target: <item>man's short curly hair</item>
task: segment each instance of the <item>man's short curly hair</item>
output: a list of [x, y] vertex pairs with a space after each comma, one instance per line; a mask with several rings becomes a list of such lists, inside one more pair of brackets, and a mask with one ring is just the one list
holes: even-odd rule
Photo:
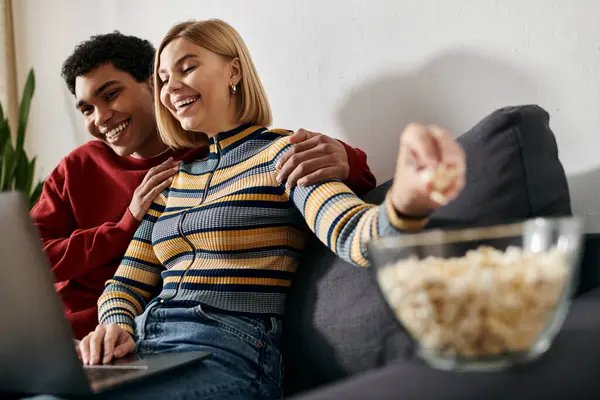
[[61, 74], [71, 92], [75, 95], [75, 82], [77, 77], [86, 74], [105, 63], [111, 63], [117, 68], [130, 74], [139, 82], [148, 80], [152, 75], [152, 66], [156, 48], [148, 41], [134, 36], [125, 35], [117, 31], [111, 33], [93, 36], [88, 40], [77, 45], [71, 55], [63, 64]]

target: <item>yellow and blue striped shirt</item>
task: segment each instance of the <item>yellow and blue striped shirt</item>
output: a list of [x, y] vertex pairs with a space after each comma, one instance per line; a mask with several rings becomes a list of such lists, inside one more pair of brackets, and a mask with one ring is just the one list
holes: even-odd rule
[[170, 188], [164, 191], [155, 199], [137, 231], [113, 279], [109, 280], [99, 301], [99, 320], [102, 324], [117, 323], [132, 333], [134, 318], [141, 313], [163, 283], [159, 298], [201, 303], [227, 312], [246, 314], [278, 315], [283, 313], [286, 294], [291, 284], [298, 261], [310, 234], [306, 225], [333, 251], [346, 260], [366, 267], [366, 242], [377, 237], [397, 234], [402, 230], [419, 230], [424, 221], [406, 221], [398, 218], [388, 199], [381, 206], [367, 205], [340, 181], [330, 181], [307, 187], [296, 187], [291, 190], [276, 181], [277, 171], [275, 166], [284, 152], [290, 148], [288, 131], [245, 125], [231, 131], [221, 133], [210, 139], [210, 151], [207, 158], [182, 165]]

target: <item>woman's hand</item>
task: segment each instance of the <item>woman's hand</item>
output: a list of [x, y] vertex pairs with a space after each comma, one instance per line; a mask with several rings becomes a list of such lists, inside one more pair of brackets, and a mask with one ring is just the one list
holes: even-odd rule
[[[450, 134], [439, 127], [431, 125], [409, 124], [401, 135], [396, 171], [394, 180], [390, 193], [392, 203], [397, 212], [405, 216], [416, 217], [423, 217], [427, 215], [433, 210], [456, 198], [460, 193], [465, 184], [466, 166], [466, 159], [465, 152]], [[438, 172], [444, 173], [442, 178]]]
[[107, 364], [114, 358], [121, 358], [135, 351], [136, 347], [135, 342], [131, 334], [116, 324], [105, 325], [98, 325], [95, 330], [84, 337], [79, 344], [79, 354], [84, 365]]

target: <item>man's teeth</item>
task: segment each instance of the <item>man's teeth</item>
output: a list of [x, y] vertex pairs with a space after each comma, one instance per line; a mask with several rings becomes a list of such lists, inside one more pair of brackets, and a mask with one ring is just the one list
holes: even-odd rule
[[106, 137], [110, 139], [111, 139], [116, 136], [120, 133], [127, 127], [128, 123], [128, 121], [121, 124], [115, 128], [105, 134]]
[[192, 98], [190, 98], [177, 102], [174, 104], [176, 108], [180, 108], [188, 104], [192, 103], [198, 99], [195, 97]]

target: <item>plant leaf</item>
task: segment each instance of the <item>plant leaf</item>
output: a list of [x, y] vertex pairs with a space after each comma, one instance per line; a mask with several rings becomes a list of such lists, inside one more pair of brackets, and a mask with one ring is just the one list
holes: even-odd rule
[[16, 147], [17, 151], [24, 148], [23, 147], [25, 139], [26, 130], [30, 109], [35, 86], [35, 76], [32, 68], [28, 75], [26, 83], [24, 88], [22, 97], [19, 109], [19, 116]]
[[12, 146], [11, 141], [6, 141], [3, 153], [2, 160], [2, 175], [0, 178], [0, 191], [9, 191], [13, 189], [13, 180], [14, 164], [15, 152]]
[[[5, 144], [7, 140], [11, 140], [10, 137], [10, 126], [9, 128], [8, 120], [4, 119], [0, 119], [0, 157], [0, 161], [2, 161], [3, 152], [1, 152], [4, 148]], [[0, 162], [0, 175], [2, 172], [2, 167]]]
[[42, 192], [44, 181], [39, 181], [34, 190], [29, 197], [29, 204], [30, 210], [37, 202]]
[[34, 176], [37, 158], [38, 157], [34, 157], [29, 164], [28, 168], [27, 181], [24, 189], [24, 193], [29, 196], [31, 194], [31, 190], [33, 183]]
[[36, 204], [43, 190], [44, 180], [38, 181], [32, 192], [31, 189], [33, 185], [37, 158], [35, 157], [30, 161], [24, 149], [27, 125], [33, 96], [35, 88], [35, 78], [34, 71], [30, 70], [26, 82], [19, 107], [19, 112], [17, 124], [17, 133], [16, 146], [13, 147], [13, 143], [9, 121], [4, 116], [4, 110], [0, 104], [0, 191], [7, 191], [16, 190], [23, 191], [29, 199], [30, 210]]
[[23, 149], [18, 149], [16, 153], [14, 176], [14, 189], [20, 191], [29, 196], [29, 192], [25, 190], [29, 176], [29, 162], [27, 157]]

